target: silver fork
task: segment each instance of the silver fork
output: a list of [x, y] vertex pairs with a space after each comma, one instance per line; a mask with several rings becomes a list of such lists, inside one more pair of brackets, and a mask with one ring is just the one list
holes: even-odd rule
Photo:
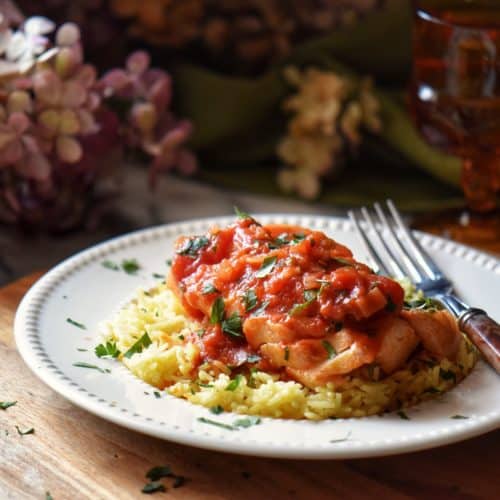
[[347, 213], [360, 239], [375, 265], [375, 271], [385, 275], [398, 278], [409, 277], [418, 289], [422, 290], [425, 295], [439, 301], [452, 313], [457, 317], [459, 328], [467, 334], [496, 372], [500, 374], [500, 326], [481, 309], [468, 306], [453, 293], [453, 284], [424, 250], [403, 221], [402, 217], [391, 200], [386, 200], [387, 210], [386, 212], [379, 203], [374, 203], [374, 214], [365, 207], [361, 207], [361, 213], [368, 231], [361, 226], [359, 214], [351, 210]]

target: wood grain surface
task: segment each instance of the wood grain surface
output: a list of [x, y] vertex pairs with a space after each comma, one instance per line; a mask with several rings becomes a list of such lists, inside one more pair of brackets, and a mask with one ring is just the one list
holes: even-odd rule
[[[428, 499], [497, 499], [500, 489], [499, 459], [500, 431], [461, 443], [423, 452], [383, 458], [336, 461], [310, 461], [265, 459], [230, 455], [187, 447], [145, 436], [104, 421], [72, 405], [38, 380], [24, 364], [17, 353], [12, 333], [14, 312], [21, 297], [39, 275], [34, 275], [18, 281], [0, 290], [0, 401], [16, 400], [18, 404], [0, 412], [0, 499], [45, 499], [48, 491], [54, 500], [69, 499], [127, 499], [148, 498], [140, 492], [146, 481], [144, 475], [154, 465], [170, 465], [174, 472], [187, 477], [184, 486], [174, 489], [171, 479], [164, 480], [168, 492], [154, 494], [154, 499], [270, 499], [295, 498], [311, 500], [376, 498], [383, 499], [423, 498]], [[20, 436], [16, 430], [16, 424], [23, 430], [34, 426], [34, 434]]]

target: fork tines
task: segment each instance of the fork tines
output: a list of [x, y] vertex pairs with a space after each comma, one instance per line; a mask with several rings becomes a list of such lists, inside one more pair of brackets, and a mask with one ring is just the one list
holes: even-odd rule
[[375, 266], [375, 271], [398, 278], [409, 277], [416, 283], [428, 280], [435, 280], [441, 278], [442, 274], [434, 263], [424, 251], [404, 222], [400, 214], [391, 200], [387, 200], [384, 208], [378, 203], [374, 203], [374, 210], [370, 211], [365, 207], [360, 208], [361, 215], [353, 211], [348, 212], [349, 217], [357, 233], [364, 245]]

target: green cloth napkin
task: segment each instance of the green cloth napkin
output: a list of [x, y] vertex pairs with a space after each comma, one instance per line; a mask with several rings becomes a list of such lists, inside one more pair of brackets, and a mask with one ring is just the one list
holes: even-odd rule
[[354, 78], [369, 75], [375, 77], [384, 127], [380, 136], [367, 138], [358, 160], [348, 162], [343, 172], [331, 182], [326, 182], [320, 201], [346, 205], [354, 205], [391, 197], [407, 209], [420, 210], [462, 206], [463, 199], [459, 189], [460, 159], [442, 153], [431, 147], [421, 138], [412, 123], [402, 98], [409, 73], [411, 53], [411, 8], [408, 1], [389, 0], [385, 8], [368, 16], [352, 27], [340, 30], [297, 46], [287, 59], [264, 75], [254, 78], [241, 78], [215, 73], [205, 68], [186, 64], [178, 65], [173, 69], [178, 112], [193, 121], [196, 129], [191, 143], [201, 158], [201, 178], [230, 188], [241, 188], [267, 194], [280, 194], [274, 179], [279, 162], [274, 158], [275, 147], [286, 126], [286, 118], [280, 110], [282, 100], [291, 92], [282, 76], [282, 67], [292, 64], [303, 67], [313, 65], [334, 70]]

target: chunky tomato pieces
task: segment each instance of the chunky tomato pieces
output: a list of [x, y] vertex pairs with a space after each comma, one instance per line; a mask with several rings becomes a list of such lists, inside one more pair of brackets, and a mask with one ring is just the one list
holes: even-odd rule
[[244, 217], [225, 229], [213, 228], [207, 235], [180, 238], [176, 245], [176, 255], [173, 261], [170, 284], [180, 297], [187, 311], [203, 324], [203, 331], [192, 337], [200, 344], [203, 358], [238, 366], [258, 359], [261, 329], [266, 328], [273, 339], [283, 344], [306, 338], [321, 339], [347, 326], [354, 327], [365, 324], [368, 318], [399, 314], [403, 303], [403, 291], [399, 284], [388, 278], [375, 274], [369, 267], [354, 260], [350, 250], [320, 232], [287, 225], [261, 225], [250, 217]]

